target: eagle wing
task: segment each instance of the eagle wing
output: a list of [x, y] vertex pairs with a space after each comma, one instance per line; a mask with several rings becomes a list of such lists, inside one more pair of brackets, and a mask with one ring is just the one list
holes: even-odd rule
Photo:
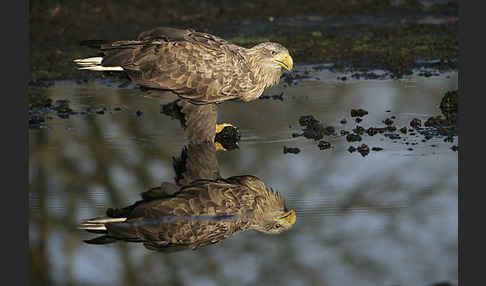
[[226, 100], [235, 99], [250, 91], [255, 84], [249, 68], [240, 52], [243, 48], [239, 47], [213, 35], [186, 30], [182, 30], [171, 28], [159, 28], [142, 33], [137, 41], [120, 41], [101, 46], [101, 50], [105, 53], [102, 63], [103, 66], [121, 66], [133, 81], [145, 87], [160, 89], [169, 89], [184, 98], [190, 99], [193, 103], [216, 103]]
[[181, 188], [179, 192], [172, 197], [164, 199], [146, 201], [135, 206], [125, 222], [106, 224], [109, 234], [123, 240], [142, 242], [149, 249], [156, 249], [162, 251], [175, 251], [189, 248], [194, 249], [206, 245], [216, 243], [229, 237], [238, 232], [245, 230], [249, 227], [249, 221], [245, 217], [245, 213], [253, 211], [256, 193], [244, 186], [232, 184], [222, 179], [215, 180], [199, 180]]

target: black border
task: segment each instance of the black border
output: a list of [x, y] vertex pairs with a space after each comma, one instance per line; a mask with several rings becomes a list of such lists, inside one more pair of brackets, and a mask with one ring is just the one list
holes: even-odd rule
[[[2, 71], [4, 81], [8, 86], [2, 95], [8, 107], [3, 109], [3, 117], [4, 127], [8, 127], [8, 131], [4, 133], [3, 151], [6, 155], [3, 161], [5, 169], [3, 177], [7, 179], [3, 189], [3, 202], [2, 213], [4, 232], [3, 239], [4, 251], [2, 255], [3, 261], [8, 263], [7, 267], [2, 278], [5, 284], [16, 285], [30, 285], [29, 276], [28, 205], [28, 126], [26, 118], [28, 105], [27, 96], [27, 84], [30, 79], [29, 52], [29, 1], [12, 1], [3, 10], [3, 36]], [[481, 1], [458, 1], [459, 5], [459, 32], [458, 36], [460, 53], [458, 66], [459, 74], [460, 105], [459, 110], [459, 179], [459, 285], [481, 285], [482, 263], [474, 263], [474, 254], [483, 253], [478, 247], [484, 240], [481, 206], [483, 201], [474, 197], [484, 191], [480, 179], [485, 173], [478, 154], [482, 154], [483, 144], [476, 134], [483, 132], [480, 126], [476, 126], [476, 133], [471, 129], [475, 128], [472, 120], [482, 121], [482, 104], [472, 104], [486, 97], [482, 91], [484, 79], [480, 66], [483, 62], [481, 56], [486, 50], [486, 46], [482, 43], [484, 36], [484, 27], [481, 22], [485, 10], [479, 5], [470, 5], [474, 3], [481, 4]], [[464, 252], [469, 262], [465, 267]], [[469, 23], [468, 30], [465, 29], [464, 20]], [[469, 41], [465, 41], [465, 35], [469, 33]], [[468, 85], [463, 84], [467, 77]], [[474, 157], [479, 162], [473, 163]], [[5, 279], [12, 280], [10, 284]], [[13, 196], [15, 203], [11, 202]], [[473, 154], [472, 150], [478, 153]]]
[[2, 121], [4, 129], [2, 139], [3, 154], [2, 199], [1, 216], [3, 232], [2, 239], [3, 246], [2, 259], [5, 265], [1, 275], [3, 283], [13, 285], [29, 285], [29, 269], [28, 206], [28, 124], [27, 116], [28, 110], [27, 84], [30, 78], [29, 55], [29, 35], [28, 31], [29, 21], [29, 1], [15, 1], [3, 6], [2, 13], [2, 27], [4, 27], [2, 34], [2, 76], [4, 88], [1, 95], [4, 103], [2, 110]]

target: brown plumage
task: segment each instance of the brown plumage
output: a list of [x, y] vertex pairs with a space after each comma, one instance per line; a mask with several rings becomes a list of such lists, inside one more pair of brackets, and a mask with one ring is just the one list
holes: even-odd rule
[[220, 178], [219, 169], [214, 141], [216, 126], [217, 109], [212, 105], [194, 105], [185, 103], [177, 106], [181, 107], [180, 111], [189, 135], [189, 145], [182, 150], [180, 157], [173, 158], [173, 165], [176, 175], [174, 184], [164, 182], [159, 186], [141, 194], [143, 199], [122, 209], [108, 209], [105, 217], [95, 218], [84, 221], [80, 228], [91, 232], [102, 233], [103, 235], [85, 242], [96, 244], [105, 244], [117, 241], [140, 242], [148, 249], [168, 252], [195, 248], [218, 242], [242, 231], [255, 230], [267, 233], [280, 233], [290, 228], [295, 222], [295, 210], [286, 210], [285, 201], [280, 194], [267, 188], [261, 180], [253, 176], [236, 176], [225, 179]]
[[102, 71], [125, 71], [132, 81], [144, 87], [154, 89], [169, 90], [183, 98], [189, 99], [195, 104], [218, 103], [227, 100], [236, 100], [249, 101], [257, 99], [263, 92], [265, 88], [277, 84], [282, 74], [282, 69], [291, 70], [294, 64], [287, 49], [278, 43], [265, 42], [248, 49], [232, 44], [225, 40], [210, 34], [197, 32], [192, 30], [184, 30], [162, 27], [142, 33], [137, 40], [119, 41], [106, 44], [96, 45], [104, 56], [74, 60], [83, 69]]
[[284, 200], [280, 194], [266, 188], [263, 182], [254, 176], [236, 176], [226, 179], [198, 180], [177, 189], [173, 184], [171, 188], [164, 184], [160, 187], [148, 191], [142, 194], [143, 200], [122, 209], [111, 209], [107, 211], [108, 218], [97, 218], [85, 221], [80, 228], [90, 231], [103, 233], [105, 235], [85, 242], [96, 244], [103, 244], [118, 241], [141, 242], [147, 249], [169, 252], [196, 248], [216, 243], [237, 233], [251, 229], [271, 234], [280, 233], [290, 228], [295, 223], [295, 211], [286, 209]]

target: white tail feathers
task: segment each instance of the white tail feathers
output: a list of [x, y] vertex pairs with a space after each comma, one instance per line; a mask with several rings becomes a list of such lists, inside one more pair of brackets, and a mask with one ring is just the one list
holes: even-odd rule
[[76, 59], [73, 61], [79, 65], [100, 65], [102, 61], [103, 58], [101, 57], [92, 57], [90, 58], [80, 59]]
[[118, 66], [106, 67], [101, 65], [103, 58], [101, 57], [90, 57], [92, 58], [79, 59], [75, 59], [74, 61], [78, 66], [78, 70], [83, 70], [102, 71], [121, 71], [125, 70], [122, 67]]
[[106, 227], [105, 224], [108, 223], [115, 223], [122, 222], [126, 221], [127, 218], [115, 218], [103, 217], [99, 217], [97, 218], [89, 219], [84, 221], [78, 228], [78, 229], [87, 230], [91, 230], [106, 231]]

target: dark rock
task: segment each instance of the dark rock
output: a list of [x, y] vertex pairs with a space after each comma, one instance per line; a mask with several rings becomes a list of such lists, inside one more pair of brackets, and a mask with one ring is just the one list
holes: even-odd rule
[[296, 147], [288, 147], [284, 146], [283, 148], [283, 152], [284, 154], [289, 153], [296, 154], [300, 153], [300, 149]]
[[384, 134], [384, 136], [389, 138], [393, 140], [401, 139], [401, 136], [397, 134], [393, 133], [389, 134]]
[[421, 127], [422, 123], [420, 119], [415, 118], [410, 122], [410, 126], [411, 126], [416, 129], [420, 127]]
[[385, 150], [383, 148], [379, 147], [372, 147], [373, 148], [370, 150], [374, 151], [380, 151]]
[[364, 157], [370, 153], [370, 149], [369, 148], [366, 144], [363, 144], [357, 148], [357, 151]]
[[348, 152], [352, 153], [356, 151], [356, 148], [354, 146], [350, 146], [348, 149]]
[[315, 119], [312, 115], [304, 115], [306, 116], [301, 116], [299, 119], [299, 124], [304, 127], [312, 124], [319, 123], [319, 121]]
[[270, 99], [283, 101], [283, 94], [285, 93], [281, 92], [280, 94], [267, 96], [268, 95], [264, 95], [260, 96], [260, 99]]
[[454, 140], [453, 136], [447, 136], [444, 140], [444, 142], [448, 142], [452, 143]]
[[336, 135], [336, 132], [334, 127], [332, 126], [328, 126], [324, 128], [324, 134], [327, 135]]
[[331, 148], [331, 144], [329, 142], [323, 141], [319, 141], [318, 146], [320, 150], [325, 150]]
[[362, 117], [368, 114], [368, 111], [367, 111], [363, 109], [351, 109], [351, 117]]
[[350, 133], [350, 132], [345, 130], [341, 130], [340, 133], [343, 137], [344, 136]]
[[392, 132], [394, 132], [398, 129], [394, 126], [388, 126], [384, 128], [387, 129], [385, 130]]
[[349, 134], [346, 136], [346, 140], [349, 142], [352, 142], [361, 141], [362, 139], [360, 135], [354, 134]]
[[382, 122], [386, 124], [384, 125], [391, 126], [394, 122], [394, 121], [388, 118], [386, 119]]
[[440, 109], [442, 113], [449, 122], [450, 125], [456, 125], [458, 110], [458, 90], [454, 90], [456, 91], [450, 91], [446, 92], [446, 93], [442, 99], [440, 105]]
[[355, 129], [353, 129], [353, 132], [358, 135], [362, 135], [364, 134], [366, 130], [362, 127], [358, 125], [358, 126], [355, 127]]
[[400, 132], [404, 134], [408, 133], [407, 132], [407, 127], [404, 127], [400, 129]]
[[373, 136], [377, 134], [378, 132], [379, 131], [375, 128], [373, 127], [369, 127], [371, 128], [368, 128], [366, 132], [369, 136]]

